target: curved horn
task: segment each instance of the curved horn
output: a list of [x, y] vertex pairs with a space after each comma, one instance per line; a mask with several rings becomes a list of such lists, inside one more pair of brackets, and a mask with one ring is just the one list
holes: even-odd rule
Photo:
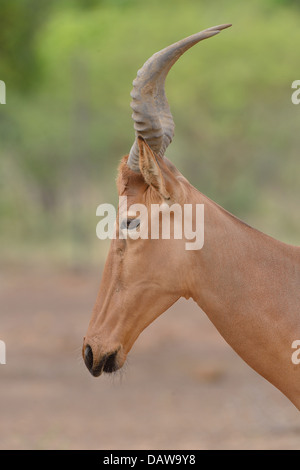
[[166, 96], [164, 88], [166, 76], [173, 65], [185, 51], [200, 41], [218, 34], [222, 30], [231, 26], [231, 24], [225, 24], [209, 28], [201, 32], [195, 34], [175, 43], [156, 53], [146, 61], [142, 68], [138, 71], [136, 79], [133, 82], [133, 89], [131, 93], [132, 100], [131, 105], [133, 112], [132, 117], [134, 121], [134, 126], [136, 138], [129, 155], [128, 162], [128, 166], [134, 171], [139, 172], [139, 149], [136, 136], [140, 135], [145, 139], [150, 147], [158, 156], [163, 157], [166, 149], [171, 142], [174, 134], [174, 124], [172, 116]]

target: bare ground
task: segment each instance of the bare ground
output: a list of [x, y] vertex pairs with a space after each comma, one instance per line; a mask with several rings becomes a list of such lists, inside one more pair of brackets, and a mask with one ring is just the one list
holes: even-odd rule
[[249, 368], [228, 346], [201, 310], [192, 302], [180, 301], [145, 330], [136, 343], [124, 370], [112, 377], [106, 376], [95, 379], [88, 373], [81, 358], [81, 346], [98, 288], [101, 272], [79, 271], [50, 271], [31, 269], [11, 271], [0, 277], [1, 311], [0, 338], [7, 343], [7, 365], [0, 365], [0, 449], [7, 449], [262, 449], [300, 449], [300, 425], [299, 412], [280, 392]]

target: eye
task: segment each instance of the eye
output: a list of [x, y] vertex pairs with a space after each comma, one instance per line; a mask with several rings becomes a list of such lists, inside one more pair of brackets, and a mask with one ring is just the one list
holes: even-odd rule
[[124, 219], [121, 224], [121, 229], [133, 230], [134, 229], [138, 228], [140, 225], [140, 219]]

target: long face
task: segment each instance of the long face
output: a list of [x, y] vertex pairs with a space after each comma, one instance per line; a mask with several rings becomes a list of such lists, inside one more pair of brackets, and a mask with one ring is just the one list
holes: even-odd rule
[[[184, 258], [186, 254], [184, 247], [184, 239], [174, 239], [174, 221], [170, 220], [170, 239], [161, 239], [161, 227], [159, 223], [159, 239], [151, 239], [151, 209], [153, 205], [168, 204], [158, 189], [148, 183], [142, 174], [136, 174], [129, 169], [124, 161], [119, 168], [118, 189], [119, 195], [127, 198], [127, 205], [119, 205], [116, 226], [116, 238], [112, 240], [105, 266], [97, 299], [84, 341], [83, 354], [86, 365], [94, 376], [98, 376], [103, 372], [114, 372], [122, 366], [130, 349], [141, 332], [156, 318], [173, 304], [180, 296], [184, 295]], [[162, 174], [164, 179], [156, 183], [163, 185], [163, 192], [174, 191], [168, 201], [175, 202], [176, 197], [182, 205], [187, 181], [164, 162]], [[146, 220], [142, 218], [140, 213], [130, 209], [135, 204], [142, 204], [146, 211]], [[138, 231], [146, 229], [145, 238], [131, 238], [131, 227]], [[165, 181], [169, 176], [169, 182]]]
[[[127, 196], [127, 207], [141, 203], [146, 209], [146, 215], [139, 220], [137, 214], [128, 213], [127, 208], [120, 204], [116, 231], [117, 237], [112, 241], [107, 259], [97, 300], [83, 345], [83, 356], [87, 367], [93, 375], [97, 376], [103, 372], [113, 372], [122, 366], [133, 344], [143, 329], [175, 302], [181, 296], [189, 297], [186, 285], [185, 259], [188, 255], [185, 247], [186, 239], [176, 236], [176, 230], [182, 231], [181, 221], [177, 222], [173, 216], [173, 231], [166, 240], [158, 226], [158, 237], [153, 237], [152, 229], [152, 205], [164, 203], [166, 207], [176, 204], [181, 208], [190, 200], [191, 186], [168, 160], [164, 156], [165, 150], [172, 140], [174, 132], [174, 124], [164, 90], [165, 79], [169, 70], [183, 53], [198, 42], [216, 35], [230, 24], [213, 27], [177, 42], [152, 56], [139, 71], [131, 93], [134, 124], [136, 138], [128, 157], [124, 158], [119, 169], [118, 184], [119, 196]], [[120, 236], [121, 231], [129, 231], [140, 225], [140, 230], [149, 236], [135, 239]], [[146, 219], [149, 223], [144, 225]]]

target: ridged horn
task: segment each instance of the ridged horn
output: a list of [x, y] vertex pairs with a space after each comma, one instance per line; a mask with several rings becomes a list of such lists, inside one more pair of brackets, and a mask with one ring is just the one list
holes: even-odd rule
[[140, 135], [145, 139], [150, 147], [159, 157], [163, 158], [166, 149], [171, 142], [174, 135], [174, 122], [165, 93], [165, 80], [170, 69], [185, 51], [200, 41], [218, 34], [222, 30], [231, 26], [231, 24], [222, 24], [224, 25], [215, 26], [190, 36], [169, 46], [150, 57], [138, 72], [136, 78], [133, 82], [133, 89], [131, 93], [132, 100], [131, 105], [133, 112], [132, 117], [134, 121], [134, 126], [136, 138], [129, 155], [128, 162], [128, 166], [134, 171], [139, 172], [139, 149], [136, 136]]

